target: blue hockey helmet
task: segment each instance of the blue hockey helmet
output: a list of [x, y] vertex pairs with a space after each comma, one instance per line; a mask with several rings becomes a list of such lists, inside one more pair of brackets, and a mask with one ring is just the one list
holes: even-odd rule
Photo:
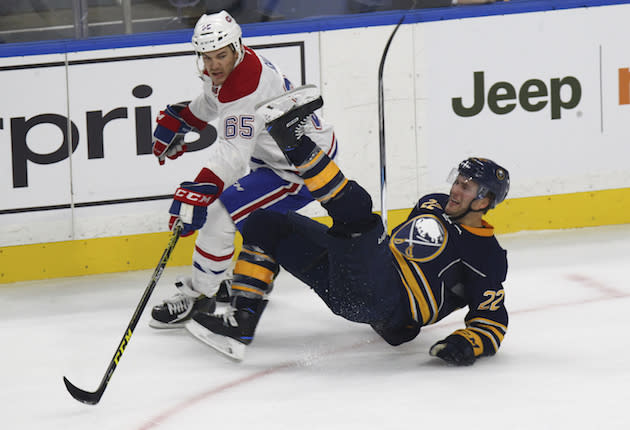
[[457, 174], [470, 179], [477, 183], [479, 187], [477, 198], [480, 199], [486, 197], [491, 192], [491, 200], [488, 208], [491, 209], [504, 200], [508, 194], [510, 181], [508, 171], [493, 161], [488, 159], [476, 157], [471, 157], [461, 162], [457, 169]]

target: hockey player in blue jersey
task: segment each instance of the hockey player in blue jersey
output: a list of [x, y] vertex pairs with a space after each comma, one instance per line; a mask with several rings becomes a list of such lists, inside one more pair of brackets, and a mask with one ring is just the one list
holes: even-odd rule
[[[493, 227], [483, 220], [483, 215], [505, 199], [509, 188], [508, 171], [489, 159], [467, 158], [451, 174], [450, 194], [430, 194], [420, 198], [406, 221], [394, 228], [389, 238], [379, 216], [373, 212], [370, 195], [358, 184], [346, 178], [334, 162], [303, 133], [300, 126], [312, 111], [323, 104], [322, 98], [300, 99], [295, 93], [291, 101], [281, 97], [260, 106], [257, 113], [265, 118], [268, 131], [289, 160], [296, 168], [311, 193], [325, 208], [334, 221], [331, 228], [294, 213], [283, 214], [262, 209], [252, 213], [243, 227], [243, 248], [234, 271], [234, 283], [259, 295], [260, 300], [264, 300], [264, 291], [278, 265], [311, 287], [334, 313], [354, 322], [369, 324], [386, 342], [395, 346], [414, 339], [423, 327], [437, 322], [457, 309], [468, 307], [463, 326], [430, 347], [430, 354], [454, 365], [471, 365], [478, 357], [496, 354], [506, 333], [508, 322], [503, 285], [507, 270], [506, 252], [499, 245], [493, 233]], [[250, 344], [261, 313], [253, 308], [249, 310], [233, 310], [222, 316], [197, 313], [187, 327], [192, 333], [211, 346], [233, 358], [242, 359], [246, 345]]]

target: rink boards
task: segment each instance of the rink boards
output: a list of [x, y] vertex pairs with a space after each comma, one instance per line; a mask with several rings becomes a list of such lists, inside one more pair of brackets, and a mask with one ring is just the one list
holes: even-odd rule
[[[510, 169], [512, 184], [509, 199], [488, 217], [499, 233], [626, 223], [630, 222], [630, 171], [627, 167], [630, 111], [630, 60], [624, 47], [630, 4], [429, 21], [422, 10], [409, 15], [392, 44], [384, 73], [387, 158], [387, 203], [390, 226], [402, 220], [419, 195], [435, 190], [448, 191], [445, 176], [460, 159], [476, 154], [495, 159]], [[191, 99], [200, 91], [190, 44], [165, 38], [163, 44], [115, 47], [116, 41], [91, 50], [68, 44], [66, 51], [0, 58], [0, 86], [6, 101], [0, 108], [1, 183], [3, 198], [0, 205], [0, 282], [153, 268], [167, 239], [165, 216], [174, 186], [195, 175], [204, 160], [203, 150], [215, 138], [210, 134], [196, 144], [198, 151], [160, 168], [149, 151], [153, 117], [167, 103]], [[254, 27], [244, 41], [278, 64], [295, 84], [316, 83], [321, 87], [325, 102], [323, 116], [334, 123], [340, 142], [339, 163], [346, 174], [366, 186], [378, 207], [380, 199], [376, 75], [380, 55], [393, 25], [349, 22], [348, 27], [296, 33], [258, 36]], [[192, 239], [179, 244], [171, 264], [189, 265]], [[305, 213], [318, 218], [324, 214], [318, 207], [308, 207]]]

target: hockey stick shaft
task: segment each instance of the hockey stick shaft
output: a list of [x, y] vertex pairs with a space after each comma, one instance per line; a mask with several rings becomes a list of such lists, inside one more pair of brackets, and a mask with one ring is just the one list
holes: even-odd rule
[[137, 306], [133, 315], [103, 377], [96, 391], [91, 392], [80, 389], [73, 384], [64, 376], [63, 379], [65, 386], [73, 398], [83, 403], [93, 405], [97, 404], [100, 400], [128, 344], [138, 322], [158, 281], [159, 280], [180, 236], [182, 229], [182, 224], [178, 222], [173, 229], [172, 234], [159, 262], [153, 273], [149, 283], [145, 290], [141, 299]]
[[388, 232], [388, 222], [386, 198], [386, 189], [387, 185], [386, 178], [386, 157], [385, 134], [384, 96], [383, 75], [385, 62], [389, 48], [394, 37], [405, 17], [403, 14], [392, 32], [385, 46], [380, 62], [378, 73], [378, 103], [379, 125], [379, 142], [380, 164], [380, 185], [381, 215], [385, 232]]

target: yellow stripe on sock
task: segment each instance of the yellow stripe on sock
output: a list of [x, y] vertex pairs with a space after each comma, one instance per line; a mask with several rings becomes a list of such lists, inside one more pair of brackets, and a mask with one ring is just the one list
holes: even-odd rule
[[268, 284], [272, 283], [273, 277], [273, 271], [259, 265], [248, 262], [242, 260], [238, 260], [236, 264], [234, 270], [234, 275], [238, 274], [250, 277], [259, 280]]
[[318, 199], [323, 202], [326, 202], [331, 199], [338, 195], [344, 188], [347, 183], [348, 183], [348, 179], [344, 177], [344, 179], [342, 183], [334, 189], [334, 191], [328, 194], [323, 198]]
[[339, 167], [335, 163], [331, 161], [323, 170], [313, 177], [304, 180], [305, 183], [308, 189], [313, 192], [329, 184], [332, 179], [339, 173]]

